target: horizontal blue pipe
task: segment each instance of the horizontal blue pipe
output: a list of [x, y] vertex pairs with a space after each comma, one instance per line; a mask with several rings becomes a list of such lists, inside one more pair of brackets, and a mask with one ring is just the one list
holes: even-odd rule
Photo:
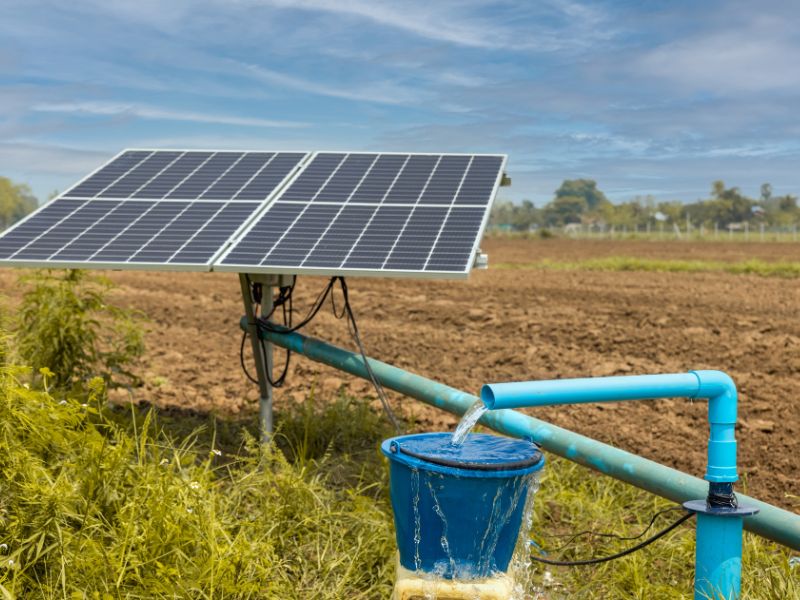
[[[535, 441], [548, 451], [635, 486], [678, 503], [707, 497], [708, 484], [700, 479], [587, 437], [512, 410], [496, 410], [485, 414], [481, 420], [482, 424], [503, 434]], [[373, 359], [369, 359], [370, 368], [383, 386], [457, 415], [463, 415], [479, 398], [465, 392]], [[299, 333], [270, 333], [262, 331], [260, 335], [265, 340], [324, 364], [364, 379], [369, 377], [360, 355]], [[800, 516], [745, 495], [739, 494], [741, 502], [759, 508], [761, 513], [744, 519], [745, 528], [766, 538], [800, 551]], [[245, 318], [241, 324], [246, 329], [247, 323]]]
[[737, 414], [737, 393], [735, 383], [727, 374], [719, 371], [701, 370], [687, 373], [567, 379], [487, 384], [482, 387], [481, 399], [490, 410], [553, 405], [683, 397], [708, 399], [710, 432], [707, 452], [708, 458], [705, 479], [711, 482], [733, 482], [737, 481], [735, 426]]

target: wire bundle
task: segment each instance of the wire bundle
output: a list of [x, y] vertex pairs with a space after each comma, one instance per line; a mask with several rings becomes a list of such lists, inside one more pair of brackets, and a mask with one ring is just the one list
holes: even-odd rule
[[[401, 428], [390, 406], [384, 389], [373, 372], [365, 351], [349, 296], [348, 286], [343, 276], [333, 276], [324, 289], [320, 292], [306, 315], [297, 325], [293, 325], [293, 311], [292, 298], [296, 282], [296, 277], [291, 286], [281, 287], [278, 296], [274, 298], [272, 307], [268, 314], [259, 315], [262, 299], [261, 284], [248, 281], [256, 322], [260, 332], [285, 335], [299, 330], [309, 324], [317, 315], [328, 298], [330, 298], [333, 315], [338, 319], [346, 318], [349, 332], [359, 350], [369, 379], [375, 389], [385, 413], [395, 430], [400, 432]], [[290, 363], [291, 351], [287, 349], [285, 362], [280, 376], [274, 380], [268, 368], [266, 374], [269, 384], [275, 387], [280, 387], [285, 383]], [[248, 332], [243, 333], [240, 349], [240, 360], [243, 371], [250, 381], [258, 384], [258, 380], [249, 373], [246, 367], [244, 357], [244, 348]], [[337, 282], [339, 283], [343, 300], [341, 311], [337, 310], [334, 291]], [[282, 308], [283, 324], [279, 326], [271, 320], [278, 307]], [[263, 360], [267, 365], [265, 342], [259, 335], [259, 346]]]

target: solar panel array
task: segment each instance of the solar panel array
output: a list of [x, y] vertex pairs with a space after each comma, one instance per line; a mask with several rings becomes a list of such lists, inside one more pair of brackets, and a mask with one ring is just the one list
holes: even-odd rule
[[307, 155], [302, 153], [169, 151], [132, 151], [125, 152], [0, 237], [0, 263], [30, 266], [108, 266], [114, 268], [195, 268], [209, 270], [215, 256], [230, 243], [232, 237], [257, 212]]
[[472, 266], [476, 249], [504, 165], [504, 157], [497, 155], [437, 155], [346, 153], [319, 153], [246, 231], [214, 267], [218, 270], [259, 272], [318, 273], [466, 275]]
[[488, 155], [341, 153], [263, 152], [128, 150], [0, 236], [0, 265], [191, 270], [219, 270], [239, 272], [455, 276], [468, 275], [504, 165], [504, 156]]

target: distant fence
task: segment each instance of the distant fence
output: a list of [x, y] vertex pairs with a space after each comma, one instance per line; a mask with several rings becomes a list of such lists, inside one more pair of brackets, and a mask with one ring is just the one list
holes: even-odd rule
[[739, 223], [728, 225], [716, 224], [712, 226], [688, 224], [681, 225], [660, 223], [655, 225], [629, 227], [625, 226], [619, 227], [604, 225], [569, 224], [562, 227], [538, 227], [522, 232], [501, 226], [490, 226], [490, 232], [496, 234], [508, 234], [525, 233], [533, 235], [542, 234], [546, 231], [565, 237], [580, 239], [621, 239], [706, 240], [757, 242], [800, 242], [800, 226], [796, 224], [783, 226], [769, 226], [762, 224]]

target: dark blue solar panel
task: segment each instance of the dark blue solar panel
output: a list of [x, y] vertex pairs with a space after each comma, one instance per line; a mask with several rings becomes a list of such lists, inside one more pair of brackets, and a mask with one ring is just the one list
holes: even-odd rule
[[493, 189], [500, 174], [500, 169], [502, 165], [502, 158], [494, 156], [478, 156], [474, 157], [455, 202], [457, 204], [464, 204], [487, 205], [491, 202]]
[[87, 229], [94, 223], [101, 219], [117, 206], [117, 202], [87, 202], [79, 208], [61, 220], [39, 238], [34, 240], [11, 257], [18, 260], [46, 259], [63, 248]]
[[421, 198], [419, 203], [446, 204], [451, 204], [458, 192], [471, 158], [467, 156], [443, 156], [435, 169]]
[[424, 190], [438, 160], [438, 156], [418, 155], [412, 155], [407, 161], [400, 174], [385, 199], [385, 203], [417, 203], [418, 199]]
[[331, 223], [341, 207], [336, 205], [311, 204], [299, 217], [288, 232], [273, 248], [262, 262], [263, 265], [300, 266], [309, 252]]
[[271, 207], [268, 212], [269, 217], [262, 217], [236, 245], [234, 249], [224, 258], [223, 263], [232, 264], [249, 264], [256, 265], [260, 264], [270, 250], [286, 232], [306, 206], [301, 204], [283, 203], [278, 202]]
[[[222, 260], [223, 265], [264, 270], [274, 268], [421, 272], [466, 272], [471, 264], [474, 249], [502, 166], [502, 156], [480, 156], [353, 153], [320, 153], [305, 167], [273, 205], [260, 216]], [[0, 238], [0, 260], [65, 263], [208, 265], [284, 181], [297, 169], [305, 153], [166, 151], [127, 151], [70, 192], [85, 200], [58, 198]]]
[[138, 198], [156, 199], [163, 198], [197, 169], [201, 167], [214, 153], [208, 152], [187, 152], [179, 158], [158, 176], [143, 187], [131, 197]]
[[350, 202], [380, 203], [392, 185], [408, 157], [407, 155], [380, 155], [371, 169], [351, 198]]
[[85, 203], [85, 201], [79, 200], [58, 199], [47, 204], [37, 212], [11, 230], [5, 233], [0, 239], [0, 259], [7, 259], [46, 232]]
[[324, 186], [316, 197], [314, 201], [327, 202], [336, 202], [341, 203], [346, 202], [356, 189], [376, 159], [376, 155], [351, 154], [341, 163], [336, 171]]
[[206, 263], [219, 251], [236, 231], [253, 213], [261, 205], [256, 202], [227, 203], [216, 213], [206, 223], [169, 262], [174, 263]]
[[142, 187], [144, 186], [180, 157], [181, 152], [157, 152], [150, 156], [109, 187], [96, 196], [103, 198], [123, 198], [130, 197]]
[[429, 254], [436, 240], [448, 211], [447, 207], [439, 207], [417, 206], [414, 210], [384, 265], [384, 269], [420, 270], [424, 268]]
[[273, 158], [235, 197], [236, 200], [265, 200], [278, 186], [296, 167], [305, 154], [301, 153], [280, 153]]
[[307, 267], [339, 267], [350, 252], [354, 244], [360, 237], [366, 225], [379, 207], [374, 206], [352, 205], [346, 205], [336, 217], [327, 231], [308, 255], [302, 266]]
[[91, 260], [105, 262], [120, 262], [125, 261], [137, 251], [162, 229], [161, 228], [179, 213], [185, 207], [185, 203], [175, 202], [155, 202], [139, 201], [143, 209], [137, 218], [117, 236], [113, 238], [91, 257]]
[[393, 246], [404, 226], [412, 210], [410, 206], [380, 206], [373, 218], [343, 264], [343, 268], [376, 269], [381, 269]]
[[465, 269], [473, 259], [473, 248], [482, 223], [485, 211], [481, 208], [454, 207], [446, 219], [440, 235], [436, 243], [425, 267], [426, 271], [448, 271]]
[[220, 152], [213, 155], [203, 166], [203, 168], [195, 172], [177, 188], [168, 195], [166, 199], [197, 199], [243, 156], [243, 153], [224, 152]]
[[127, 151], [92, 175], [83, 182], [73, 188], [63, 195], [66, 197], [93, 197], [105, 189], [116, 181], [131, 169], [135, 167], [153, 153], [149, 151]]
[[272, 207], [266, 211], [223, 260], [221, 264], [245, 267], [312, 269], [422, 272], [466, 272], [471, 265], [475, 245], [502, 166], [502, 156], [376, 154], [370, 153], [320, 153], [311, 161]]
[[220, 199], [225, 200], [233, 198], [274, 156], [272, 153], [257, 153], [253, 152], [244, 156], [237, 162], [215, 183], [204, 193], [200, 197], [203, 199]]
[[307, 201], [312, 201], [318, 191], [322, 188], [344, 159], [346, 155], [337, 153], [320, 153], [314, 159], [310, 165], [306, 167], [289, 188], [281, 197], [282, 200]]
[[50, 257], [51, 260], [83, 261], [89, 259], [154, 204], [150, 202], [113, 202], [109, 201], [101, 204], [115, 207], [93, 224], [88, 225], [85, 230], [62, 249]]

